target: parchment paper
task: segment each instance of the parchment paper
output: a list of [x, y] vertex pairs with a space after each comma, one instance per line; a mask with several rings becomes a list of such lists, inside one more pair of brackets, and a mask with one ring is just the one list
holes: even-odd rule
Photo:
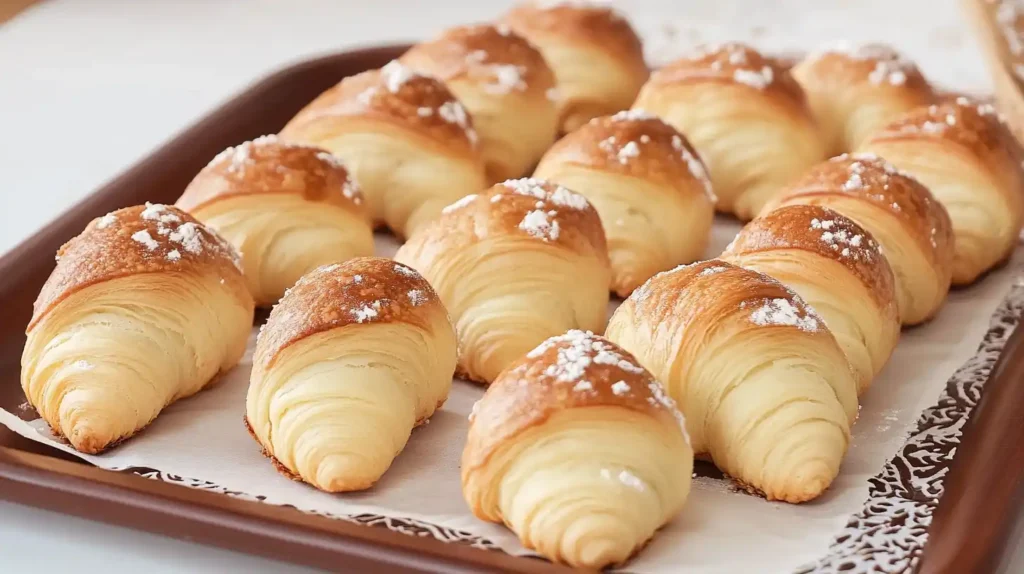
[[[718, 573], [790, 571], [821, 558], [853, 513], [859, 512], [868, 494], [868, 482], [899, 449], [920, 413], [935, 402], [952, 373], [975, 355], [993, 313], [1005, 297], [1024, 261], [1020, 248], [1011, 262], [968, 289], [953, 291], [938, 318], [923, 326], [905, 331], [890, 362], [863, 399], [860, 417], [854, 428], [854, 439], [839, 476], [821, 499], [802, 505], [775, 504], [734, 490], [726, 480], [698, 476], [684, 510], [677, 519], [657, 534], [651, 544], [625, 568], [633, 572], [671, 572]], [[338, 516], [370, 515], [421, 521], [434, 536], [474, 541], [515, 554], [527, 553], [504, 527], [479, 521], [470, 514], [460, 492], [459, 463], [472, 405], [484, 392], [470, 383], [456, 380], [449, 400], [427, 425], [415, 430], [406, 448], [372, 491], [332, 496], [278, 475], [242, 425], [254, 332], [244, 361], [212, 388], [169, 407], [141, 434], [102, 456], [83, 455], [55, 440], [42, 420], [26, 422], [13, 413], [0, 410], [0, 422], [21, 435], [68, 452], [102, 468], [122, 470], [141, 467], [158, 471], [150, 476], [199, 488], [216, 490], [277, 505], [291, 505], [303, 511]], [[740, 227], [734, 220], [718, 219], [708, 257], [718, 254]], [[394, 253], [394, 241], [382, 236], [378, 238], [378, 255]], [[952, 441], [959, 435], [959, 426], [951, 431]]]

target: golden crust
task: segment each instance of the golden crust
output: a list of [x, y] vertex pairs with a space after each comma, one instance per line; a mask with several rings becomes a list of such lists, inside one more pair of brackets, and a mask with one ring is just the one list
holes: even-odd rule
[[851, 50], [841, 49], [828, 49], [811, 54], [794, 67], [793, 74], [805, 89], [812, 89], [821, 85], [842, 86], [872, 85], [880, 89], [886, 89], [891, 95], [903, 93], [915, 101], [929, 101], [932, 97], [932, 89], [915, 64], [886, 44], [867, 44]]
[[530, 2], [516, 6], [501, 18], [501, 24], [508, 26], [516, 33], [536, 43], [535, 38], [553, 37], [565, 42], [581, 42], [603, 51], [632, 70], [641, 83], [648, 74], [648, 70], [644, 62], [643, 47], [640, 39], [627, 20], [609, 7], [594, 5], [590, 6], [570, 3], [546, 3]]
[[[924, 185], [908, 174], [901, 172], [884, 160], [872, 154], [843, 154], [816, 166], [782, 192], [776, 200], [777, 205], [804, 203], [809, 199], [833, 195], [856, 197], [890, 213], [899, 220], [920, 245], [922, 252], [928, 254], [933, 265], [939, 266], [947, 259], [939, 254], [950, 252], [953, 247], [953, 231], [948, 212]], [[772, 209], [770, 204], [765, 211]]]
[[33, 317], [26, 331], [31, 331], [36, 324], [64, 299], [89, 286], [126, 276], [144, 273], [208, 273], [219, 276], [251, 308], [252, 302], [241, 271], [238, 252], [220, 236], [187, 213], [174, 207], [148, 203], [144, 206], [127, 207], [93, 220], [83, 232], [63, 245], [58, 251], [56, 267], [44, 285], [35, 302]]
[[555, 413], [569, 409], [602, 406], [622, 407], [656, 418], [663, 424], [685, 431], [685, 423], [674, 402], [665, 393], [662, 386], [631, 354], [604, 338], [588, 332], [574, 330], [562, 335], [550, 338], [503, 371], [490, 386], [484, 396], [474, 407], [462, 465], [463, 478], [469, 472], [486, 464], [491, 455], [505, 442], [532, 427], [542, 424]]
[[219, 200], [231, 197], [264, 194], [292, 194], [301, 196], [306, 201], [328, 203], [365, 216], [364, 199], [358, 186], [340, 160], [323, 149], [311, 146], [283, 143], [271, 134], [227, 149], [220, 153], [193, 179], [175, 205], [184, 210], [192, 212]]
[[[863, 145], [868, 148], [875, 144], [916, 141], [930, 141], [951, 144], [983, 162], [992, 170], [1019, 170], [1024, 156], [1024, 150], [1008, 128], [1001, 121], [993, 105], [958, 96], [954, 101], [916, 109], [902, 116], [874, 134]], [[1020, 189], [1003, 189], [1019, 196]], [[1012, 203], [1018, 203], [1019, 199], [1011, 198]]]
[[[798, 329], [810, 336], [825, 337], [835, 342], [821, 318], [798, 296], [778, 281], [762, 273], [745, 269], [717, 259], [713, 259], [679, 267], [656, 275], [633, 293], [625, 304], [632, 304], [634, 316], [642, 316], [649, 325], [658, 325], [664, 322], [675, 325], [712, 324], [743, 311], [748, 313], [747, 319], [752, 326], [777, 329]], [[782, 317], [775, 316], [781, 305], [789, 311]], [[681, 296], [691, 304], [676, 305]]]
[[[460, 249], [469, 244], [492, 237], [514, 235], [526, 239], [564, 247], [583, 255], [592, 254], [608, 265], [606, 238], [598, 213], [584, 197], [564, 187], [537, 179], [525, 178], [500, 183], [478, 194], [472, 194], [445, 208], [440, 218], [409, 240], [408, 249], [415, 251], [443, 251]], [[419, 260], [433, 260], [437, 255], [420, 256]]]
[[744, 227], [727, 249], [726, 254], [738, 255], [782, 249], [787, 250], [792, 249], [806, 251], [836, 262], [846, 268], [866, 286], [880, 308], [885, 308], [893, 304], [895, 299], [893, 273], [879, 246], [870, 233], [848, 218], [828, 208], [812, 205], [793, 205], [778, 208], [753, 220]]
[[542, 159], [541, 163], [573, 164], [585, 167], [627, 175], [654, 182], [687, 194], [699, 189], [714, 202], [715, 198], [707, 171], [697, 152], [683, 135], [670, 125], [655, 116], [635, 110], [621, 112], [614, 115], [596, 118], [562, 138], [551, 147]]
[[498, 95], [514, 92], [535, 93], [545, 97], [548, 90], [555, 86], [555, 76], [539, 51], [525, 39], [504, 27], [499, 28], [491, 25], [468, 25], [450, 28], [433, 40], [416, 45], [400, 57], [399, 61], [414, 69], [433, 76], [445, 82], [464, 80], [483, 84], [489, 92]]
[[766, 57], [745, 44], [733, 42], [719, 45], [703, 46], [691, 55], [672, 62], [652, 73], [644, 91], [655, 90], [662, 86], [669, 86], [687, 83], [712, 82], [749, 87], [783, 103], [799, 108], [806, 115], [805, 97], [803, 90], [779, 61]]
[[470, 117], [464, 108], [440, 80], [414, 72], [395, 60], [381, 68], [345, 78], [338, 84], [324, 92], [305, 107], [281, 130], [280, 137], [285, 140], [304, 141], [312, 133], [333, 131], [332, 126], [367, 119], [386, 122], [419, 134], [449, 149], [475, 154], [477, 136]]
[[303, 339], [330, 330], [366, 323], [407, 323], [426, 329], [429, 324], [424, 315], [433, 312], [446, 314], [444, 307], [428, 282], [413, 269], [388, 259], [375, 257], [358, 257], [342, 263], [323, 266], [305, 275], [284, 296], [274, 308], [260, 333], [254, 363], [268, 371], [282, 350]]

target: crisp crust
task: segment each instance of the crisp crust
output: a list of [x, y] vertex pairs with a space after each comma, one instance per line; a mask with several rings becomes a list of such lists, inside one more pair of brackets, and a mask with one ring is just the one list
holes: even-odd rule
[[815, 198], [833, 195], [855, 197], [888, 212], [903, 224], [911, 236], [915, 238], [924, 253], [929, 254], [933, 264], [937, 264], [943, 259], [938, 255], [953, 249], [953, 235], [952, 224], [947, 211], [925, 186], [913, 177], [900, 171], [884, 160], [872, 154], [844, 154], [817, 165], [781, 193], [777, 201], [781, 205], [806, 202]]
[[688, 84], [711, 82], [747, 87], [753, 92], [762, 92], [765, 96], [790, 105], [797, 105], [806, 115], [806, 100], [803, 90], [790, 74], [787, 68], [774, 59], [766, 57], [749, 46], [741, 43], [732, 42], [718, 45], [703, 46], [689, 56], [678, 59], [653, 72], [644, 90]]
[[[990, 170], [1019, 170], [1024, 156], [1021, 146], [1008, 128], [1001, 122], [993, 105], [964, 97], [958, 97], [952, 101], [916, 109], [902, 116], [871, 136], [862, 147], [869, 148], [875, 144], [885, 144], [893, 142], [930, 141], [957, 146], [970, 156], [983, 161]], [[1012, 193], [1020, 193], [1019, 189], [1012, 189]]]
[[821, 86], [830, 89], [839, 89], [857, 86], [871, 86], [890, 93], [903, 93], [915, 99], [927, 102], [933, 97], [932, 89], [916, 65], [888, 45], [880, 44], [867, 44], [851, 50], [841, 49], [828, 49], [810, 54], [792, 69], [793, 74], [807, 90]]
[[518, 5], [505, 14], [500, 20], [501, 24], [508, 26], [516, 33], [536, 44], [553, 43], [576, 43], [587, 45], [588, 49], [600, 50], [629, 68], [641, 82], [648, 76], [648, 70], [644, 58], [642, 42], [627, 20], [609, 7], [595, 5], [591, 6], [570, 3], [549, 5], [533, 2]]
[[[823, 337], [835, 341], [821, 319], [801, 298], [778, 281], [762, 273], [745, 269], [717, 259], [682, 266], [655, 275], [629, 297], [623, 305], [632, 305], [633, 315], [649, 325], [716, 325], [732, 317], [744, 316], [750, 328], [763, 328], [800, 330], [810, 337]], [[778, 310], [783, 304], [789, 311], [785, 317], [775, 317], [773, 309]]]
[[660, 423], [685, 435], [685, 423], [674, 402], [665, 393], [662, 386], [631, 354], [604, 338], [588, 332], [574, 330], [560, 336], [550, 338], [503, 371], [490, 386], [484, 396], [474, 407], [462, 462], [462, 476], [486, 464], [493, 453], [504, 443], [532, 427], [542, 424], [557, 412], [570, 409], [605, 406], [625, 408], [657, 419]]
[[453, 150], [475, 154], [477, 136], [470, 117], [462, 105], [440, 80], [414, 72], [396, 61], [380, 69], [368, 71], [346, 78], [320, 95], [298, 113], [280, 132], [282, 139], [290, 141], [310, 140], [309, 135], [340, 130], [347, 121], [370, 120], [386, 122], [421, 135], [430, 140]]
[[265, 194], [279, 194], [298, 195], [307, 201], [331, 204], [365, 216], [364, 199], [358, 186], [340, 160], [323, 149], [312, 146], [284, 143], [274, 136], [265, 136], [227, 149], [220, 153], [192, 180], [176, 203], [177, 207], [192, 212], [216, 201], [231, 197]]
[[[464, 81], [482, 85], [485, 90], [497, 96], [519, 93], [526, 93], [547, 97], [547, 91], [555, 86], [556, 82], [554, 74], [539, 51], [524, 38], [503, 27], [499, 28], [491, 25], [469, 25], [450, 28], [433, 40], [416, 45], [400, 57], [399, 61], [418, 71], [435, 76], [445, 82]], [[514, 81], [507, 85], [508, 79], [501, 76], [510, 72]]]
[[321, 266], [302, 277], [282, 298], [272, 311], [258, 338], [253, 361], [265, 370], [270, 369], [282, 350], [303, 339], [327, 331], [360, 324], [407, 323], [426, 330], [430, 328], [430, 313], [447, 314], [437, 295], [427, 281], [412, 268], [385, 258], [373, 257], [358, 257], [345, 262]]
[[517, 236], [526, 241], [533, 241], [569, 249], [580, 254], [598, 257], [605, 265], [609, 264], [605, 234], [597, 211], [583, 196], [558, 185], [543, 180], [526, 178], [497, 184], [480, 193], [468, 196], [446, 208], [438, 219], [412, 238], [401, 250], [415, 253], [415, 260], [428, 261], [444, 256], [444, 252], [454, 252], [474, 243], [496, 237]]
[[730, 255], [742, 256], [747, 254], [781, 249], [806, 251], [836, 262], [846, 268], [865, 285], [881, 309], [892, 305], [895, 297], [894, 277], [891, 268], [871, 234], [852, 220], [828, 208], [812, 205], [792, 205], [778, 208], [749, 222], [739, 233], [725, 252]]
[[207, 273], [217, 276], [249, 307], [253, 304], [240, 269], [239, 254], [229, 243], [190, 215], [178, 208], [155, 204], [120, 209], [89, 223], [83, 232], [58, 249], [56, 267], [44, 285], [34, 305], [33, 317], [26, 332], [31, 331], [50, 311], [66, 298], [89, 286], [122, 277], [144, 273]]
[[714, 202], [714, 195], [707, 171], [699, 155], [686, 138], [674, 128], [655, 116], [634, 110], [594, 119], [562, 138], [551, 147], [541, 160], [541, 164], [573, 164], [593, 169], [627, 175], [654, 182], [685, 194], [697, 192], [704, 193]]

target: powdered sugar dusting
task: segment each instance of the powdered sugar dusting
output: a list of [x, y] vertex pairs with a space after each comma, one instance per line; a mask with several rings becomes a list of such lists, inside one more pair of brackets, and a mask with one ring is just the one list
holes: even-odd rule
[[469, 194], [442, 209], [442, 213], [447, 214], [453, 212], [469, 205], [478, 197], [477, 194]]
[[417, 289], [412, 290], [408, 291], [407, 295], [410, 301], [413, 306], [419, 306], [423, 304], [427, 301], [427, 297], [425, 293], [421, 290]]
[[701, 182], [704, 189], [705, 193], [712, 202], [717, 202], [718, 198], [714, 192], [710, 178], [702, 161], [695, 156], [687, 147], [684, 143], [682, 137], [678, 135], [674, 135], [672, 139], [673, 148], [679, 153], [681, 158], [687, 165], [691, 175]]
[[400, 263], [394, 262], [394, 271], [402, 275], [409, 277], [420, 277], [419, 273], [410, 267], [404, 265]]
[[590, 204], [585, 197], [560, 185], [555, 185], [554, 190], [549, 192], [545, 187], [552, 185], [544, 180], [533, 178], [508, 179], [501, 184], [506, 188], [519, 195], [531, 196], [541, 200], [547, 200], [560, 207], [566, 207], [578, 210], [586, 210]]
[[131, 235], [131, 239], [145, 246], [150, 251], [156, 250], [159, 246], [159, 244], [151, 235], [148, 230], [140, 230]]
[[769, 66], [763, 66], [760, 70], [738, 69], [733, 72], [733, 79], [738, 82], [760, 90], [763, 90], [773, 83], [774, 77], [773, 69]]
[[656, 115], [650, 113], [642, 109], [633, 109], [629, 110], [624, 110], [616, 113], [609, 118], [613, 121], [633, 121], [659, 119]]
[[115, 223], [117, 220], [116, 216], [112, 213], [108, 213], [99, 219], [96, 226], [99, 229], [104, 229]]
[[620, 380], [615, 383], [610, 387], [614, 395], [619, 396], [624, 395], [631, 390], [629, 384], [624, 381]]
[[553, 211], [548, 212], [538, 209], [529, 212], [525, 215], [518, 227], [532, 236], [546, 241], [554, 241], [558, 239], [560, 232], [559, 223], [552, 218], [557, 214]]
[[423, 75], [414, 71], [396, 60], [392, 60], [381, 69], [381, 76], [389, 92], [394, 93], [399, 92], [403, 85], [409, 81]]
[[759, 307], [752, 312], [749, 318], [752, 323], [762, 326], [793, 326], [808, 332], [815, 332], [819, 330], [820, 322], [804, 305], [796, 306], [786, 298], [774, 298], [766, 301]]
[[640, 153], [639, 145], [635, 142], [631, 141], [623, 145], [617, 152], [616, 157], [621, 164], [627, 164], [631, 158], [639, 157]]
[[459, 126], [466, 134], [471, 144], [475, 146], [478, 142], [479, 137], [475, 129], [471, 127], [468, 114], [462, 104], [457, 101], [449, 100], [440, 106], [437, 110], [438, 114], [445, 122]]

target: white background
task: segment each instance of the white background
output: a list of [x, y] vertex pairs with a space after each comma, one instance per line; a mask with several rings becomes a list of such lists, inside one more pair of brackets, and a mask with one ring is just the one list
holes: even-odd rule
[[[176, 1], [54, 0], [35, 6], [0, 28], [0, 252], [8, 250], [70, 206], [254, 80], [272, 70], [306, 57], [356, 46], [424, 39], [453, 24], [491, 19], [511, 3], [503, 0], [249, 0]], [[933, 82], [962, 89], [985, 90], [989, 83], [956, 0], [640, 0], [611, 2], [627, 14], [647, 40], [648, 57], [659, 62], [695, 43], [739, 39], [769, 50], [805, 49], [845, 39], [854, 43], [888, 41], [917, 61]], [[0, 502], [0, 563], [3, 571], [31, 567], [48, 570], [178, 572], [299, 572], [300, 568]]]

